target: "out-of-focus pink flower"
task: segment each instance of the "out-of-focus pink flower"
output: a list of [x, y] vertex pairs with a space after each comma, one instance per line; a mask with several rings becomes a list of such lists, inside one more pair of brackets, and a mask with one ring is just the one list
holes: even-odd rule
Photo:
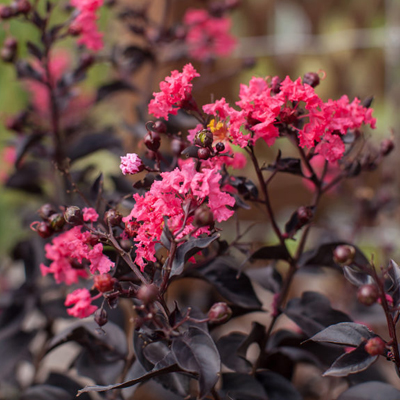
[[154, 98], [151, 100], [148, 108], [149, 114], [153, 114], [157, 118], [163, 118], [168, 120], [168, 114], [176, 115], [183, 102], [189, 102], [191, 98], [192, 85], [191, 81], [196, 77], [200, 76], [190, 63], [183, 67], [182, 74], [176, 70], [171, 72], [171, 76], [165, 78], [165, 80], [160, 83], [161, 92], [153, 92]]
[[[184, 227], [184, 217], [183, 204], [191, 204], [191, 208], [205, 204], [209, 207], [215, 220], [219, 222], [226, 220], [232, 216], [233, 210], [228, 209], [227, 206], [233, 207], [235, 199], [227, 193], [221, 191], [219, 182], [221, 178], [217, 168], [210, 169], [205, 168], [200, 172], [196, 171], [194, 162], [187, 162], [182, 164], [181, 169], [177, 168], [170, 172], [161, 173], [162, 180], [153, 182], [150, 190], [143, 197], [137, 194], [132, 197], [137, 201], [129, 216], [124, 218], [124, 222], [136, 221], [139, 225], [136, 231], [135, 241], [137, 245], [135, 262], [143, 269], [145, 265], [144, 260], [155, 261], [155, 245], [160, 242], [164, 224], [164, 217], [168, 217], [168, 227], [174, 234], [183, 228], [180, 237], [194, 230], [192, 215], [187, 220]], [[208, 227], [202, 227], [195, 232], [195, 236], [209, 232]]]
[[121, 161], [120, 168], [122, 172], [124, 175], [129, 174], [135, 174], [142, 171], [144, 166], [142, 161], [138, 156], [136, 153], [127, 153], [126, 156], [121, 156]]
[[11, 146], [8, 146], [3, 149], [1, 156], [0, 169], [0, 183], [4, 182], [7, 180], [9, 172], [15, 162], [16, 158], [16, 151], [15, 147]]
[[77, 282], [79, 277], [87, 278], [88, 274], [86, 270], [82, 268], [74, 268], [73, 263], [82, 263], [85, 259], [90, 263], [89, 267], [91, 273], [99, 272], [100, 273], [107, 273], [115, 265], [102, 252], [103, 247], [102, 243], [96, 244], [93, 248], [90, 244], [91, 234], [88, 232], [82, 232], [81, 227], [77, 226], [69, 230], [62, 233], [53, 239], [51, 244], [47, 243], [45, 247], [46, 258], [53, 261], [48, 268], [44, 263], [40, 265], [42, 275], [53, 274], [57, 283], [65, 282], [68, 286]]
[[103, 39], [102, 41], [103, 34], [98, 31], [97, 20], [98, 18], [96, 14], [97, 10], [102, 6], [104, 0], [71, 0], [71, 5], [79, 10], [79, 13], [72, 23], [70, 29], [81, 36], [78, 40], [78, 44], [83, 44], [89, 49], [95, 51], [101, 50], [103, 47]]
[[[325, 164], [326, 160], [323, 155], [316, 155], [311, 158], [310, 163], [318, 178], [321, 179], [323, 170], [325, 169]], [[339, 174], [340, 170], [339, 166], [337, 162], [329, 163], [327, 166], [323, 181], [325, 187], [328, 184]], [[308, 179], [303, 178], [303, 183], [305, 187], [311, 191], [315, 191], [315, 186], [313, 182]], [[309, 171], [305, 168], [303, 168], [303, 172], [306, 177], [310, 175]], [[333, 188], [326, 193], [332, 193], [335, 188]]]
[[82, 209], [83, 213], [83, 217], [84, 221], [89, 222], [87, 221], [96, 222], [99, 216], [95, 209], [90, 207], [86, 207]]
[[71, 293], [67, 295], [64, 305], [68, 307], [73, 305], [73, 307], [67, 309], [67, 313], [72, 316], [79, 318], [85, 318], [89, 316], [95, 312], [99, 308], [96, 306], [91, 304], [92, 299], [88, 290], [84, 288], [80, 288], [82, 289], [77, 289]]
[[236, 39], [229, 33], [231, 26], [231, 20], [227, 17], [218, 18], [212, 17], [205, 9], [188, 9], [184, 16], [183, 21], [187, 31], [185, 40], [190, 56], [195, 59], [203, 61], [219, 56], [228, 56], [234, 49], [236, 45]]

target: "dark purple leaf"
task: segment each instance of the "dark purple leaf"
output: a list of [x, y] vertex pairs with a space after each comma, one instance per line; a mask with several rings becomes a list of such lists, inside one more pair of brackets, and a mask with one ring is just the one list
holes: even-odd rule
[[348, 315], [338, 310], [332, 308], [328, 299], [320, 293], [308, 291], [303, 293], [301, 298], [297, 298], [291, 299], [288, 303], [284, 313], [291, 319], [310, 337], [327, 327], [342, 322], [352, 322]]
[[134, 93], [137, 89], [130, 83], [126, 81], [117, 80], [99, 87], [97, 93], [96, 102], [99, 102], [103, 100], [110, 95], [118, 92], [127, 91]]
[[130, 387], [139, 383], [144, 382], [150, 379], [161, 375], [166, 374], [173, 372], [182, 372], [182, 369], [175, 364], [155, 371], [152, 371], [144, 375], [139, 378], [128, 381], [118, 384], [103, 386], [95, 385], [97, 386], [87, 386], [83, 389], [79, 390], [77, 396], [79, 396], [84, 393], [93, 391], [94, 392], [101, 392], [116, 389], [121, 389], [125, 388]]
[[272, 164], [268, 165], [267, 170], [274, 171], [284, 172], [296, 175], [303, 176], [304, 176], [302, 170], [301, 164], [301, 160], [300, 159], [292, 158], [280, 158]]
[[330, 376], [341, 377], [360, 372], [365, 370], [377, 360], [379, 356], [372, 356], [365, 351], [365, 342], [364, 342], [354, 350], [339, 357], [332, 365], [322, 376]]
[[349, 282], [358, 287], [364, 285], [373, 283], [373, 278], [369, 275], [364, 272], [360, 271], [357, 270], [357, 267], [354, 267], [350, 265], [351, 266], [344, 266], [343, 269], [344, 276]]
[[99, 175], [93, 183], [93, 184], [90, 189], [90, 198], [95, 202], [96, 208], [98, 207], [101, 200], [101, 198], [103, 191], [104, 178], [102, 173], [99, 174]]
[[221, 391], [227, 399], [240, 400], [270, 400], [266, 393], [262, 385], [256, 380], [254, 376], [248, 374], [240, 373], [223, 373], [222, 376], [222, 386]]
[[266, 266], [268, 267], [260, 268], [250, 269], [246, 271], [247, 274], [252, 280], [256, 282], [265, 289], [270, 291], [273, 293], [278, 293], [281, 289], [283, 280], [281, 274], [277, 271], [275, 267], [271, 266]]
[[400, 268], [397, 264], [397, 263], [392, 260], [390, 260], [387, 269], [390, 280], [391, 278], [392, 284], [388, 291], [392, 297], [393, 299], [393, 306], [396, 307], [399, 305], [400, 301]]
[[400, 400], [400, 391], [396, 389], [392, 386], [386, 383], [375, 381], [359, 384], [348, 389], [339, 396], [336, 400], [376, 400], [380, 399], [389, 400]]
[[182, 273], [185, 264], [190, 258], [196, 254], [201, 250], [206, 249], [213, 242], [219, 238], [220, 234], [215, 234], [209, 237], [201, 238], [192, 238], [177, 248], [176, 254], [172, 266], [170, 276], [179, 275]]
[[199, 397], [204, 398], [212, 389], [218, 380], [218, 375], [220, 372], [220, 364], [221, 362], [218, 351], [211, 337], [204, 331], [195, 327], [190, 327], [184, 334], [184, 335], [173, 340], [171, 348], [172, 352], [181, 368], [186, 371], [199, 374]]
[[250, 362], [246, 359], [238, 355], [238, 350], [241, 345], [246, 339], [246, 335], [238, 332], [234, 332], [226, 336], [221, 337], [216, 344], [223, 364], [236, 372], [247, 373], [251, 372], [252, 366]]
[[43, 55], [43, 54], [39, 47], [33, 43], [29, 41], [27, 41], [27, 46], [28, 52], [38, 59], [39, 60], [41, 60]]
[[17, 72], [17, 75], [19, 79], [30, 79], [38, 81], [43, 83], [43, 77], [41, 73], [32, 67], [33, 66], [26, 61], [24, 60], [18, 60], [16, 63], [15, 67]]
[[201, 266], [197, 266], [186, 273], [185, 276], [191, 276], [200, 278], [205, 280], [212, 284], [221, 295], [230, 302], [245, 309], [260, 310], [262, 304], [257, 297], [250, 280], [244, 272], [238, 273], [237, 269], [233, 268], [236, 262], [230, 257], [223, 256], [217, 258], [206, 264]]
[[128, 67], [128, 71], [133, 72], [139, 69], [146, 61], [150, 61], [150, 62], [154, 61], [154, 57], [152, 52], [146, 49], [144, 49], [134, 45], [132, 45], [125, 48], [122, 53], [123, 60], [122, 61], [124, 65]]
[[293, 238], [294, 235], [304, 226], [310, 222], [313, 216], [315, 207], [311, 206], [306, 206], [308, 207], [302, 207], [303, 211], [303, 212], [308, 214], [308, 216], [306, 220], [302, 220], [299, 216], [299, 210], [301, 209], [296, 210], [291, 216], [289, 220], [285, 225], [285, 234], [286, 232], [288, 238]]
[[229, 184], [236, 188], [238, 190], [239, 194], [243, 195], [244, 199], [247, 199], [252, 198], [257, 199], [258, 197], [258, 189], [256, 185], [251, 180], [246, 177], [231, 177], [229, 181]]
[[316, 342], [324, 342], [334, 344], [338, 344], [346, 346], [353, 346], [357, 347], [364, 341], [373, 337], [377, 336], [376, 334], [363, 325], [351, 322], [345, 322], [332, 325], [326, 328], [309, 339]]
[[265, 246], [257, 250], [251, 255], [251, 259], [258, 260], [258, 259], [267, 260], [288, 260], [289, 256], [290, 256], [285, 247], [281, 245], [276, 245], [274, 246]]
[[15, 163], [14, 163], [16, 167], [19, 167], [20, 162], [29, 149], [37, 143], [43, 138], [43, 134], [32, 134], [24, 136], [22, 140], [18, 142], [18, 144], [16, 148], [16, 156]]
[[257, 381], [261, 383], [268, 396], [268, 400], [302, 400], [302, 397], [289, 380], [282, 376], [276, 373], [269, 371], [263, 371], [256, 374]]
[[25, 163], [9, 177], [4, 186], [11, 188], [21, 190], [29, 193], [36, 194], [42, 194], [43, 192], [40, 184], [39, 171], [38, 164], [33, 162]]
[[[82, 386], [68, 376], [58, 373], [50, 373], [44, 384], [62, 389], [69, 393], [71, 397], [71, 399], [75, 397], [77, 392]], [[81, 399], [84, 400], [90, 400], [89, 394], [84, 394]]]
[[72, 400], [73, 398], [69, 392], [64, 389], [49, 385], [45, 384], [41, 384], [43, 385], [38, 385], [30, 387], [24, 392], [20, 398], [20, 400], [55, 400], [53, 399], [62, 400]]
[[246, 357], [247, 351], [250, 345], [254, 343], [257, 343], [261, 349], [264, 345], [265, 347], [266, 332], [266, 328], [264, 325], [260, 324], [257, 322], [253, 322], [252, 325], [252, 329], [248, 336], [245, 339], [241, 345], [238, 349], [238, 355], [239, 355], [244, 358]]

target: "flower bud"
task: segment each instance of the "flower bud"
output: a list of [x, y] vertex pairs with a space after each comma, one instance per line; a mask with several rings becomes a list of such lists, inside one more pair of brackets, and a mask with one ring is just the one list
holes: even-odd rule
[[100, 327], [105, 325], [108, 321], [108, 316], [106, 310], [102, 309], [95, 310], [97, 311], [94, 314], [94, 320]]
[[95, 57], [93, 54], [89, 53], [83, 53], [80, 57], [79, 64], [79, 68], [84, 69], [86, 69], [90, 67], [95, 61]]
[[114, 288], [114, 284], [118, 281], [110, 275], [108, 274], [101, 274], [99, 275], [95, 275], [94, 278], [94, 286], [99, 292], [103, 293], [112, 291]]
[[214, 219], [213, 214], [211, 211], [207, 206], [203, 204], [195, 210], [193, 224], [198, 227], [209, 226], [214, 224]]
[[161, 134], [165, 134], [167, 131], [167, 127], [165, 123], [161, 121], [157, 121], [153, 124], [152, 129], [153, 131], [158, 133]]
[[144, 138], [144, 143], [147, 148], [152, 151], [156, 151], [159, 149], [161, 142], [161, 141], [160, 137], [158, 133], [154, 131], [151, 131], [146, 134]]
[[15, 13], [13, 9], [9, 6], [0, 6], [0, 19], [5, 20], [11, 18], [15, 16]]
[[228, 321], [232, 315], [232, 311], [230, 307], [227, 304], [223, 302], [218, 302], [220, 303], [215, 303], [210, 309], [208, 313], [208, 316], [211, 322], [218, 323], [223, 323]]
[[60, 231], [64, 226], [66, 221], [65, 220], [62, 214], [58, 213], [56, 213], [49, 216], [48, 220], [51, 228], [56, 232]]
[[28, 14], [31, 10], [31, 5], [29, 1], [27, 0], [18, 0], [16, 5], [17, 7], [17, 12], [21, 14]]
[[104, 221], [112, 226], [118, 226], [121, 224], [122, 220], [122, 216], [118, 211], [114, 209], [109, 209], [111, 210], [106, 211], [104, 215]]
[[278, 94], [280, 92], [281, 80], [278, 76], [274, 76], [271, 81], [271, 91], [276, 94]]
[[391, 153], [395, 146], [393, 140], [389, 139], [384, 139], [381, 143], [380, 148], [380, 152], [382, 156], [386, 156]]
[[319, 85], [320, 81], [319, 75], [317, 73], [313, 72], [308, 72], [310, 73], [306, 73], [303, 78], [303, 84], [307, 84], [314, 88]]
[[356, 252], [354, 247], [349, 245], [338, 245], [334, 250], [333, 255], [333, 259], [336, 263], [344, 265], [350, 265], [353, 261]]
[[16, 59], [17, 53], [18, 42], [15, 38], [9, 37], [4, 41], [3, 46], [0, 53], [1, 57], [1, 59], [5, 62], [12, 62]]
[[151, 284], [147, 285], [142, 285], [139, 289], [137, 293], [137, 298], [143, 302], [145, 304], [153, 303], [157, 298], [159, 293], [159, 289], [155, 285]]
[[45, 239], [49, 237], [53, 234], [53, 232], [51, 228], [47, 223], [43, 222], [35, 221], [30, 226], [30, 228], [39, 234], [39, 236]]
[[216, 151], [219, 153], [224, 151], [225, 149], [225, 147], [224, 143], [220, 142], [219, 141], [216, 145]]
[[174, 155], [176, 156], [180, 156], [182, 152], [186, 147], [184, 142], [182, 140], [178, 139], [173, 139], [171, 143], [171, 149]]
[[209, 149], [207, 148], [202, 147], [198, 149], [197, 154], [198, 158], [203, 160], [207, 160], [210, 157], [211, 153]]
[[366, 306], [370, 306], [374, 304], [378, 299], [379, 295], [376, 285], [372, 284], [367, 284], [360, 287], [357, 292], [357, 298], [360, 303]]
[[385, 351], [386, 347], [386, 344], [380, 337], [376, 336], [377, 337], [370, 338], [365, 345], [365, 348], [366, 352], [372, 356], [379, 355], [383, 355]]
[[67, 207], [64, 213], [64, 217], [67, 223], [75, 226], [82, 225], [83, 223], [83, 216], [81, 211], [79, 207], [74, 206], [71, 206]]
[[313, 212], [311, 208], [302, 206], [303, 207], [299, 207], [297, 211], [297, 217], [301, 226], [303, 226], [311, 221], [313, 217]]
[[195, 144], [196, 144], [203, 147], [209, 147], [212, 145], [213, 141], [213, 135], [211, 131], [209, 130], [204, 129], [196, 134], [195, 139]]

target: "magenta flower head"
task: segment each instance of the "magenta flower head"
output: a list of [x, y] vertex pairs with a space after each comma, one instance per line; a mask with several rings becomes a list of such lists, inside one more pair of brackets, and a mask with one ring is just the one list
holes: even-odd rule
[[149, 114], [153, 114], [156, 118], [164, 118], [168, 121], [168, 114], [177, 115], [178, 109], [182, 107], [182, 103], [186, 103], [187, 107], [191, 99], [192, 83], [193, 78], [200, 76], [192, 65], [189, 63], [183, 67], [182, 74], [176, 70], [171, 72], [171, 76], [165, 78], [165, 81], [161, 82], [160, 85], [161, 92], [157, 92], [153, 93], [154, 97], [150, 102], [148, 108]]
[[72, 316], [79, 318], [85, 318], [89, 316], [95, 312], [98, 307], [91, 304], [92, 299], [88, 290], [84, 288], [78, 289], [71, 293], [67, 295], [65, 302], [65, 306], [74, 306], [68, 309], [67, 308], [67, 313]]
[[136, 153], [127, 153], [126, 156], [121, 156], [121, 161], [120, 168], [122, 172], [124, 175], [129, 174], [135, 174], [140, 172], [143, 171], [144, 167], [142, 160], [140, 159]]

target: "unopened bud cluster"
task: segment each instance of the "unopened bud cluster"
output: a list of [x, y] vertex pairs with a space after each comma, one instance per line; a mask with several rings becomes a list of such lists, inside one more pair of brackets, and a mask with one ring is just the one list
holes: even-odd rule
[[54, 207], [50, 204], [45, 204], [37, 211], [42, 221], [36, 221], [31, 224], [31, 229], [35, 231], [43, 238], [48, 238], [53, 235], [53, 234], [62, 230], [66, 222], [62, 214], [57, 212]]

